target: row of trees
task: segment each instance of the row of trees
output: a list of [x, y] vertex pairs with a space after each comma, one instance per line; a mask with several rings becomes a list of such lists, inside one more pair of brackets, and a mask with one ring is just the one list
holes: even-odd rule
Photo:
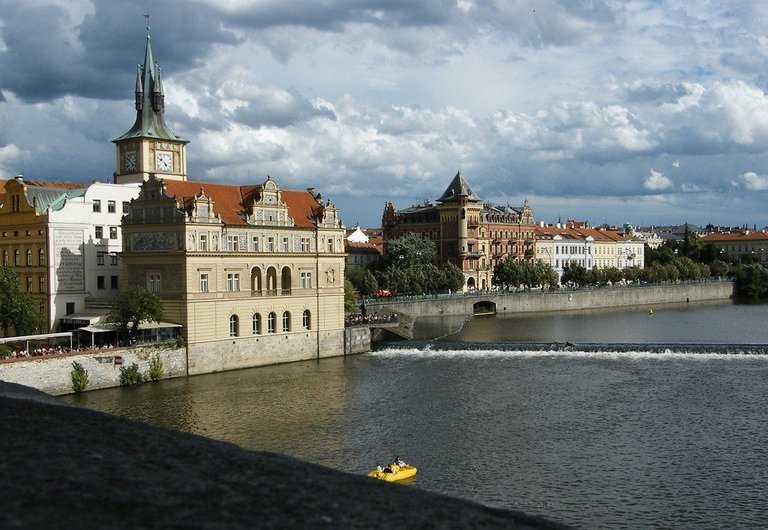
[[436, 246], [433, 242], [415, 233], [409, 233], [397, 239], [387, 241], [384, 246], [384, 255], [382, 259], [368, 267], [358, 267], [351, 270], [348, 275], [351, 286], [356, 291], [365, 296], [374, 296], [378, 291], [386, 289], [393, 294], [412, 294], [417, 295], [462, 290], [464, 283], [464, 275], [458, 267], [450, 263], [439, 266]]

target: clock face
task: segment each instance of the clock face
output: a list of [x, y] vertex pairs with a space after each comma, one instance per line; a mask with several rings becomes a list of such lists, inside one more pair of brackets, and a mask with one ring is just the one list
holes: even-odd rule
[[163, 171], [170, 171], [172, 166], [171, 159], [171, 155], [167, 153], [158, 153], [156, 159], [156, 166], [158, 170]]
[[135, 170], [137, 167], [137, 161], [136, 154], [134, 153], [130, 153], [126, 154], [125, 162], [125, 166], [126, 170]]

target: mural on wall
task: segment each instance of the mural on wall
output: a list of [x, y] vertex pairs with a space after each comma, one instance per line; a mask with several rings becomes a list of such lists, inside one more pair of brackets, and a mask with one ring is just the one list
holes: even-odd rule
[[60, 292], [67, 291], [84, 291], [84, 259], [83, 255], [84, 237], [82, 230], [55, 230], [53, 241], [54, 247], [56, 278], [57, 285], [56, 290]]

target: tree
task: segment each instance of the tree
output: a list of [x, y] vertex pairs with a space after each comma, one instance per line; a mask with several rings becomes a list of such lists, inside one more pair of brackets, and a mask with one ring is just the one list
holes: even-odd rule
[[735, 272], [735, 289], [738, 295], [755, 299], [764, 299], [768, 298], [768, 269], [760, 264], [744, 265], [737, 268]]
[[355, 312], [358, 306], [357, 304], [358, 294], [353, 285], [349, 280], [345, 278], [344, 283], [344, 311], [350, 313]]
[[16, 335], [30, 335], [41, 325], [41, 319], [35, 299], [28, 293], [22, 292], [19, 281], [14, 270], [7, 266], [0, 266], [0, 325], [3, 329], [4, 335], [8, 336], [12, 327]]
[[402, 269], [406, 269], [419, 264], [433, 263], [437, 263], [437, 250], [435, 244], [431, 241], [414, 232], [410, 232], [396, 239], [386, 241], [384, 245], [384, 259], [385, 265], [390, 264]]
[[135, 333], [141, 321], [156, 322], [162, 318], [162, 301], [157, 295], [137, 285], [132, 285], [117, 295], [113, 302], [111, 310], [106, 320], [116, 326], [118, 334], [129, 340]]
[[442, 266], [441, 271], [443, 274], [443, 285], [440, 290], [452, 291], [453, 292], [460, 291], [463, 289], [465, 282], [465, 278], [463, 273], [457, 266], [452, 263], [447, 263]]

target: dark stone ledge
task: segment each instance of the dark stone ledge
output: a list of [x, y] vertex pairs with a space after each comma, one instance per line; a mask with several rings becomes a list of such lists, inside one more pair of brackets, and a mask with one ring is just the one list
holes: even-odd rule
[[1, 528], [291, 528], [470, 528], [559, 529], [565, 526], [521, 513], [488, 508], [479, 504], [426, 492], [417, 488], [388, 484], [318, 466], [280, 455], [243, 450], [236, 446], [181, 432], [165, 430], [81, 408], [61, 404], [48, 395], [23, 386], [0, 382], [0, 486], [2, 493]]

